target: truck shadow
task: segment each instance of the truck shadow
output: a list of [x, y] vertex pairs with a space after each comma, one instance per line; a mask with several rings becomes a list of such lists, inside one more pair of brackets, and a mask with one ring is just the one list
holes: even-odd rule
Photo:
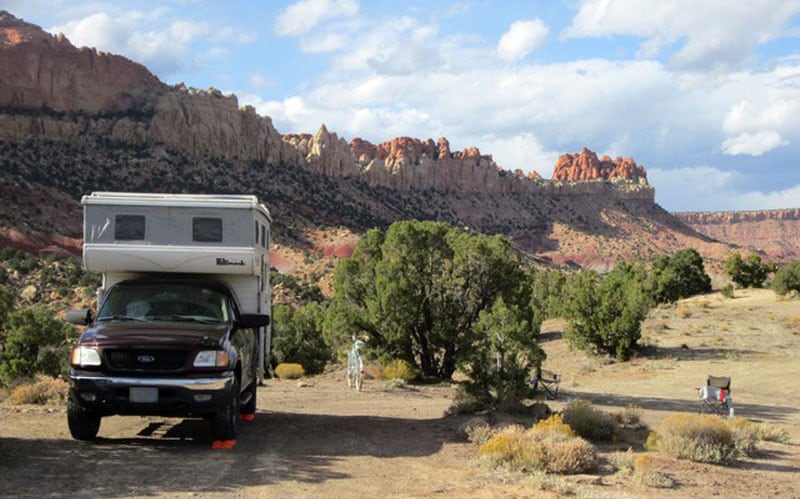
[[2, 495], [88, 497], [169, 494], [199, 492], [213, 493], [232, 492], [248, 487], [285, 482], [317, 483], [351, 477], [357, 467], [340, 465], [341, 459], [362, 457], [375, 464], [371, 459], [430, 456], [438, 452], [445, 442], [458, 440], [459, 417], [451, 417], [429, 420], [384, 417], [299, 414], [279, 412], [258, 412], [254, 421], [242, 423], [239, 439], [232, 450], [212, 450], [206, 421], [193, 419], [143, 423], [135, 438], [99, 438], [91, 443], [64, 439], [34, 439], [0, 438], [0, 475], [14, 478], [6, 481]]

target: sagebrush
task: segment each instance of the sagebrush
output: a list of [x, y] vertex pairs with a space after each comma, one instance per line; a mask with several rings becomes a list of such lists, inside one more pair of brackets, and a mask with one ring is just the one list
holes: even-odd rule
[[518, 425], [511, 425], [499, 431], [480, 446], [479, 453], [480, 459], [489, 465], [515, 471], [533, 472], [542, 471], [551, 473], [568, 474], [582, 473], [595, 468], [597, 461], [596, 450], [589, 442], [575, 435], [569, 427], [562, 422], [560, 415], [555, 415], [527, 430]]
[[305, 374], [305, 370], [301, 364], [293, 363], [281, 363], [276, 366], [275, 371], [276, 376], [281, 379], [297, 379], [303, 377]]

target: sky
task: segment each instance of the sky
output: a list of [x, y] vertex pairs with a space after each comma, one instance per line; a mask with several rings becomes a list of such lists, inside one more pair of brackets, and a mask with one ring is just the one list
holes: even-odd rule
[[122, 55], [144, 64], [165, 83], [223, 90], [270, 118], [280, 133], [315, 133], [322, 124], [347, 140], [358, 137], [377, 143], [401, 136], [448, 139], [453, 151], [475, 146], [507, 170], [535, 171], [550, 179], [557, 156], [587, 147], [601, 155], [632, 157], [645, 168], [659, 204], [669, 211], [722, 211], [800, 208], [800, 0], [311, 0], [291, 1], [113, 0], [0, 0], [0, 7], [52, 33], [64, 33], [73, 44]]

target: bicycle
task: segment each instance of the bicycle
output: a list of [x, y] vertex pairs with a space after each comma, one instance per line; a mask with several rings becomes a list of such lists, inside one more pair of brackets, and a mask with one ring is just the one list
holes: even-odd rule
[[361, 349], [364, 346], [365, 342], [354, 335], [352, 337], [353, 344], [348, 354], [347, 377], [348, 388], [355, 386], [356, 391], [361, 392], [364, 376], [364, 362], [361, 353]]

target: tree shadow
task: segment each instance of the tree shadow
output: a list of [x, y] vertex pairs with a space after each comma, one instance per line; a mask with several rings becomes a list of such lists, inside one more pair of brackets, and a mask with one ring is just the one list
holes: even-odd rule
[[[568, 392], [562, 391], [559, 395], [564, 394], [565, 398], [578, 398], [587, 400], [596, 405], [620, 408], [631, 406], [638, 406], [645, 410], [673, 412], [691, 412], [698, 413], [705, 408], [700, 400], [653, 397], [632, 396], [606, 393], [589, 393], [572, 390]], [[793, 407], [739, 403], [734, 398], [733, 405], [737, 416], [749, 419], [760, 419], [772, 421], [789, 419], [793, 415], [797, 413], [798, 409]]]
[[144, 423], [133, 438], [99, 438], [91, 443], [65, 439], [32, 439], [0, 438], [0, 475], [6, 477], [3, 493], [13, 496], [56, 496], [81, 497], [146, 495], [194, 492], [215, 493], [233, 492], [247, 487], [284, 482], [317, 483], [351, 477], [349, 473], [337, 470], [336, 461], [346, 457], [392, 458], [429, 456], [439, 451], [445, 442], [458, 440], [457, 424], [440, 419], [428, 420], [383, 417], [318, 415], [277, 412], [259, 412], [253, 422], [243, 423], [235, 447], [230, 450], [212, 450], [207, 422], [198, 419], [172, 420]]
[[717, 348], [711, 347], [695, 347], [691, 348], [679, 346], [677, 347], [643, 347], [637, 352], [638, 356], [654, 360], [665, 359], [676, 359], [681, 361], [692, 360], [728, 360], [745, 356], [759, 354], [760, 352], [753, 350], [722, 347]]

